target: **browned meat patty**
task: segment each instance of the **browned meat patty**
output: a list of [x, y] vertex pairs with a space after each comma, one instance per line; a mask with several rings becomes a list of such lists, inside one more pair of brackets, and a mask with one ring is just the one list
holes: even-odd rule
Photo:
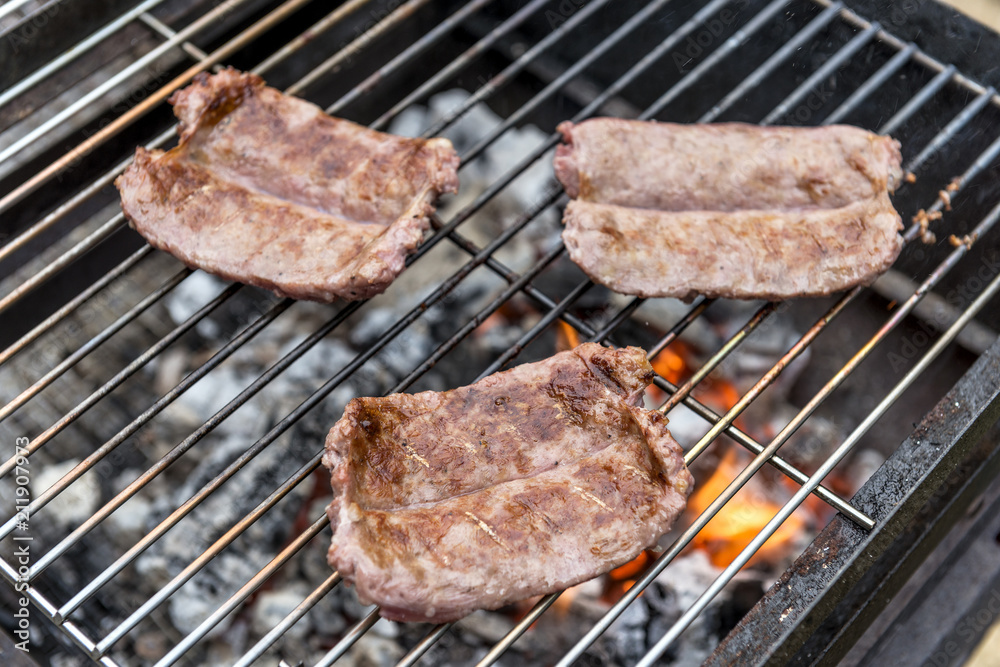
[[377, 132], [345, 120], [330, 117], [315, 105], [268, 88], [258, 76], [229, 69], [211, 76], [204, 74], [171, 98], [179, 122], [180, 145], [167, 152], [137, 149], [134, 163], [116, 180], [126, 218], [151, 244], [174, 255], [187, 264], [230, 279], [270, 289], [284, 296], [322, 301], [366, 298], [382, 292], [403, 269], [405, 259], [421, 241], [438, 194], [456, 191], [458, 158], [447, 139], [408, 139]]
[[689, 299], [699, 296], [770, 300], [825, 295], [872, 281], [895, 261], [903, 245], [900, 219], [888, 197], [902, 178], [899, 142], [848, 125], [811, 128], [761, 127], [737, 123], [688, 125], [603, 118], [559, 125], [567, 143], [558, 148], [554, 171], [574, 201], [565, 209], [563, 238], [571, 257], [594, 281], [624, 294]]
[[327, 438], [324, 463], [331, 471], [335, 497], [327, 511], [334, 531], [328, 559], [365, 602], [379, 603], [382, 615], [393, 620], [439, 622], [454, 620], [480, 608], [493, 609], [531, 596], [550, 593], [584, 581], [629, 561], [665, 533], [683, 509], [694, 482], [661, 414], [637, 407], [653, 373], [641, 348], [612, 350], [590, 343], [540, 362], [526, 364], [455, 390], [352, 400]]
[[647, 297], [673, 297], [688, 300], [699, 294], [711, 297], [778, 300], [796, 297], [826, 295], [860, 284], [869, 284], [892, 264], [902, 248], [901, 221], [885, 194], [835, 209], [711, 211], [665, 212], [572, 200], [565, 211], [563, 237], [570, 256], [592, 280], [619, 292]]
[[557, 149], [554, 171], [570, 197], [585, 201], [670, 211], [704, 210], [731, 211], [746, 209], [792, 209], [808, 207], [838, 208], [895, 188], [902, 178], [899, 142], [855, 127], [840, 125], [808, 128], [766, 127], [737, 123], [691, 125], [597, 117], [579, 124], [563, 123], [558, 127], [566, 143]]

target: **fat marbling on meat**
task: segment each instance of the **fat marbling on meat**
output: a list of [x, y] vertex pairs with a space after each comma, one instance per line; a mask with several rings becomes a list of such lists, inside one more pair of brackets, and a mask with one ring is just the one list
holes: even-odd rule
[[266, 86], [260, 77], [228, 68], [214, 75], [202, 74], [170, 99], [178, 119], [179, 146], [167, 152], [137, 148], [134, 163], [115, 181], [122, 195], [122, 208], [131, 225], [155, 247], [168, 251], [185, 263], [223, 277], [270, 289], [284, 296], [322, 301], [363, 299], [382, 292], [403, 269], [405, 259], [421, 242], [439, 193], [456, 192], [458, 157], [447, 139], [410, 139], [386, 134], [325, 114], [319, 107]]
[[328, 559], [365, 602], [379, 603], [382, 615], [393, 620], [436, 622], [455, 620], [477, 609], [492, 609], [529, 597], [561, 590], [628, 562], [665, 533], [683, 509], [694, 482], [661, 414], [640, 408], [641, 394], [654, 375], [642, 349], [611, 350], [589, 342], [573, 350], [489, 376], [473, 385], [449, 391], [353, 399], [327, 438], [324, 463], [331, 471], [335, 498], [327, 510], [334, 532]]

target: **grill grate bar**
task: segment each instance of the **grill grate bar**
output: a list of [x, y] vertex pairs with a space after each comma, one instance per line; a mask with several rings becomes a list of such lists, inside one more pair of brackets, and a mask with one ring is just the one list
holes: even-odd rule
[[939, 92], [946, 85], [950, 82], [956, 71], [955, 66], [948, 66], [925, 85], [917, 95], [912, 98], [888, 121], [878, 130], [880, 134], [893, 134], [907, 118], [928, 100]]
[[[739, 400], [721, 419], [716, 422], [705, 436], [685, 454], [685, 462], [689, 464], [702, 454], [715, 439], [765, 390], [790, 363], [800, 355], [825, 328], [861, 292], [861, 288], [855, 288], [846, 294], [811, 327], [775, 364], [768, 372], [757, 381], [751, 389], [743, 394]], [[759, 457], [762, 452], [756, 452]]]
[[842, 2], [838, 1], [832, 4], [800, 30], [748, 76], [743, 79], [739, 84], [716, 105], [700, 118], [698, 122], [704, 123], [713, 121], [734, 104], [744, 97], [747, 93], [761, 84], [765, 78], [775, 71], [777, 67], [786, 61], [806, 44], [814, 38], [836, 18], [843, 6]]
[[[0, 423], [61, 376], [73, 366], [146, 310], [164, 295], [170, 292], [188, 276], [192, 273], [192, 269], [184, 268], [172, 276], [159, 288], [144, 298], [96, 336], [90, 339], [25, 390], [0, 409]], [[0, 467], [0, 476], [9, 472], [9, 468]]]
[[57, 323], [110, 284], [122, 276], [131, 268], [144, 258], [152, 253], [152, 246], [146, 245], [136, 251], [113, 269], [65, 304], [58, 310], [33, 328], [14, 343], [0, 352], [0, 366], [5, 363]]
[[[799, 488], [793, 496], [741, 552], [736, 558], [640, 661], [636, 667], [651, 667], [680, 634], [749, 560], [803, 501], [808, 495], [833, 469], [871, 427], [957, 336], [958, 334], [1000, 290], [1000, 276], [997, 276], [989, 285], [935, 343], [932, 347], [847, 438], [820, 466], [805, 485]], [[976, 227], [985, 232], [1000, 216], [1000, 204]], [[961, 245], [952, 254], [957, 259], [964, 255], [968, 249]]]
[[31, 0], [10, 0], [2, 6], [0, 6], [0, 17], [6, 16], [19, 9]]
[[382, 129], [395, 117], [405, 109], [424, 97], [460, 71], [477, 57], [485, 53], [500, 39], [519, 26], [549, 0], [533, 0], [495, 28], [446, 66], [390, 108], [369, 126], [373, 129]]
[[119, 213], [77, 243], [71, 248], [48, 264], [42, 269], [23, 282], [16, 288], [0, 299], [0, 314], [1, 314], [66, 267], [77, 260], [121, 227], [125, 217]]
[[981, 93], [960, 112], [915, 158], [911, 160], [908, 169], [912, 172], [916, 172], [930, 156], [937, 152], [961, 130], [975, 116], [985, 108], [995, 93], [994, 89], [991, 87]]
[[[933, 71], [940, 72], [951, 67], [928, 55], [918, 48], [915, 53], [914, 58], [919, 64]], [[845, 22], [859, 29], [867, 29], [874, 24], [866, 20], [850, 9], [845, 7], [841, 4], [840, 15]], [[976, 94], [982, 93], [986, 88], [977, 82], [954, 70], [953, 75], [955, 82]], [[878, 28], [877, 39], [898, 50], [906, 47], [905, 42], [886, 30]], [[828, 0], [812, 0], [815, 4], [825, 7], [830, 7], [838, 3], [833, 3]], [[1000, 105], [1000, 96], [995, 96], [993, 100], [995, 104]]]
[[[457, 11], [432, 29], [383, 66], [370, 75], [327, 109], [327, 113], [334, 115], [363, 95], [373, 91], [383, 79], [407, 62], [419, 57], [473, 14], [493, 2], [495, 0], [474, 0], [464, 5]], [[307, 78], [321, 75], [329, 69], [324, 64], [314, 70]]]
[[[20, 455], [27, 456], [32, 454], [143, 366], [163, 349], [189, 330], [212, 310], [235, 294], [243, 286], [231, 285], [187, 320], [178, 326], [156, 344], [122, 370], [22, 449]], [[102, 446], [45, 492], [34, 498], [29, 508], [30, 513], [34, 514], [47, 504], [51, 498], [135, 432], [146, 421], [163, 409], [166, 404], [166, 397], [159, 401]], [[225, 347], [201, 368], [188, 375], [177, 387], [189, 386], [213, 368], [238, 346]], [[18, 456], [13, 456], [0, 467], [0, 472], [7, 475], [14, 467]], [[0, 538], [8, 536], [15, 526], [14, 517], [0, 528]], [[254, 333], [274, 318], [257, 323]], [[245, 342], [246, 338], [242, 336], [233, 339]]]
[[[172, 665], [229, 614], [241, 604], [284, 564], [304, 547], [317, 535], [329, 526], [329, 519], [324, 513], [245, 584], [203, 622], [172, 649], [156, 666]], [[303, 477], [287, 481], [280, 490], [286, 494], [319, 466], [319, 456], [308, 467]], [[326, 580], [334, 583], [328, 587], [326, 582], [315, 590], [307, 599], [313, 598], [318, 601], [317, 592], [331, 589], [340, 581], [339, 573], [335, 573]], [[264, 508], [261, 514], [268, 509]], [[231, 530], [236, 530], [238, 525]]]
[[366, 32], [356, 38], [352, 42], [315, 68], [290, 87], [286, 89], [286, 93], [296, 95], [330, 72], [335, 71], [337, 67], [361, 51], [372, 41], [409, 18], [417, 11], [427, 4], [427, 0], [409, 0], [404, 4], [398, 7], [382, 20]]
[[[690, 394], [693, 388], [712, 372], [725, 359], [739, 346], [768, 318], [776, 311], [777, 303], [769, 302], [761, 306], [741, 329], [734, 335], [696, 371], [689, 380], [685, 383], [656, 410], [666, 415], [674, 407]], [[688, 452], [686, 456], [691, 456], [691, 460], [698, 455]], [[729, 424], [724, 424], [720, 429], [724, 428]]]
[[[639, 594], [651, 583], [694, 537], [721, 509], [765, 462], [812, 414], [821, 402], [826, 399], [869, 354], [913, 309], [922, 297], [933, 288], [967, 251], [966, 246], [959, 246], [932, 273], [909, 299], [898, 307], [890, 318], [879, 330], [792, 419], [772, 440], [766, 448], [754, 458], [677, 539], [672, 546], [653, 563], [642, 577], [577, 644], [560, 662], [559, 666], [566, 666], [579, 657], [610, 625]], [[1000, 216], [1000, 204], [978, 224], [974, 232], [981, 236], [990, 229]], [[855, 288], [841, 299], [842, 301], [852, 299], [862, 288]]]
[[349, 0], [336, 8], [323, 18], [276, 51], [251, 71], [256, 74], [262, 75], [294, 54], [302, 48], [336, 25], [342, 20], [367, 4], [371, 0]]
[[[104, 653], [172, 594], [193, 577], [210, 561], [291, 491], [298, 483], [309, 477], [319, 464], [322, 456], [316, 455], [242, 518], [193, 561], [167, 583], [159, 588], [156, 594], [148, 600], [104, 637], [97, 645], [97, 651]], [[315, 524], [299, 536], [239, 591], [249, 595], [263, 580], [261, 575], [272, 565], [275, 570], [323, 528]], [[157, 665], [172, 664], [178, 655], [178, 648], [182, 653], [228, 613], [224, 604], [213, 613], [189, 635], [175, 646]]]
[[[140, 15], [151, 10], [165, 0], [147, 0], [107, 24], [53, 60], [33, 72], [6, 90], [0, 93], [0, 107], [4, 106], [23, 93], [61, 69], [84, 53], [88, 51], [134, 20]], [[0, 8], [0, 17], [3, 12], [11, 3]]]
[[709, 71], [731, 53], [744, 44], [747, 40], [785, 7], [787, 3], [782, 0], [774, 0], [762, 10], [749, 22], [709, 55], [695, 68], [688, 75], [671, 87], [640, 115], [640, 119], [646, 120], [653, 118], [668, 105], [690, 87], [697, 83], [703, 73]]
[[[290, 628], [341, 582], [341, 578], [338, 572], [334, 572], [319, 586], [311, 593], [291, 612], [286, 616], [235, 663], [233, 667], [248, 667], [256, 660]], [[324, 526], [329, 525], [328, 517], [324, 515], [316, 521]]]
[[[610, 35], [603, 39], [600, 43], [548, 84], [528, 102], [503, 120], [492, 133], [475, 144], [467, 153], [469, 160], [477, 157], [492, 144], [496, 137], [518, 124], [546, 100], [563, 88], [586, 68], [595, 62], [625, 37], [648, 21], [668, 0], [659, 0], [648, 5], [631, 17]], [[514, 65], [526, 66], [542, 52], [537, 49], [537, 53], [527, 52], [515, 61]], [[503, 85], [507, 75], [506, 70], [496, 77], [498, 81], [497, 85]], [[515, 75], [520, 68], [509, 76]]]
[[[484, 264], [495, 273], [509, 284], [517, 280], [519, 275], [494, 257], [490, 255]], [[556, 304], [551, 298], [529, 283], [522, 288], [522, 292], [541, 306], [547, 309], [553, 308]], [[447, 236], [458, 247], [471, 256], [475, 256], [481, 249], [457, 232], [453, 232]], [[571, 314], [566, 314], [564, 318], [571, 325], [579, 329], [583, 324], [581, 320]], [[440, 228], [440, 221], [432, 216], [432, 224]]]
[[[139, 20], [169, 41], [174, 42], [178, 41], [177, 32], [147, 12], [145, 12], [139, 15]], [[200, 61], [208, 58], [208, 54], [189, 41], [185, 40], [176, 45], [195, 61]], [[222, 67], [217, 64], [212, 68], [217, 71]]]
[[[358, 309], [354, 306], [345, 308], [276, 363], [195, 431], [176, 446], [148, 470], [69, 535], [65, 539], [43, 556], [36, 567], [49, 564], [150, 481], [206, 435], [213, 430], [281, 372]], [[60, 609], [60, 615], [66, 616], [78, 607], [140, 554], [154, 539], [142, 546], [136, 545], [117, 560]], [[228, 468], [208, 485], [213, 490], [239, 469]], [[157, 529], [164, 532], [186, 515], [187, 511], [183, 514], [171, 515]], [[262, 447], [238, 462], [248, 462]], [[206, 497], [211, 492], [204, 489], [201, 498]], [[229, 472], [225, 479], [219, 478]]]
[[[4, 213], [17, 203], [81, 158], [134, 122], [168, 97], [172, 92], [188, 82], [198, 73], [235, 53], [309, 2], [309, 0], [286, 0], [284, 3], [211, 53], [208, 60], [197, 63], [143, 100], [139, 103], [24, 182], [0, 199], [0, 214]], [[228, 0], [211, 11], [222, 14], [231, 7], [246, 0]]]
[[879, 89], [911, 59], [916, 50], [916, 46], [909, 42], [903, 49], [899, 51], [860, 86], [836, 109], [826, 118], [826, 124], [838, 123], [850, 113], [860, 102], [877, 89]]
[[314, 667], [329, 667], [347, 652], [361, 636], [365, 634], [378, 620], [378, 608], [376, 607], [369, 612], [365, 618], [354, 626], [337, 645], [332, 648]]
[[5, 161], [41, 137], [68, 120], [135, 74], [184, 41], [221, 19], [227, 11], [248, 0], [230, 0], [225, 4], [214, 8], [149, 52], [140, 57], [103, 83], [87, 93], [45, 122], [13, 143], [5, 149], [0, 151], [0, 162]]
[[761, 124], [769, 125], [786, 116], [791, 109], [801, 103], [806, 96], [810, 94], [826, 79], [832, 75], [862, 48], [875, 38], [878, 28], [878, 24], [874, 24], [863, 31], [857, 34], [833, 56], [827, 60], [811, 75], [762, 120]]

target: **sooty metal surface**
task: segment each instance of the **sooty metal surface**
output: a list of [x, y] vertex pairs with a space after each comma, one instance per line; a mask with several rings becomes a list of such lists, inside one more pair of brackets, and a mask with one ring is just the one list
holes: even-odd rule
[[[714, 659], [745, 658], [739, 642], [770, 632], [751, 657], [779, 661], [845, 650], [853, 631], [830, 637], [814, 627], [850, 617], [869, 589], [847, 587], [887, 548], [919, 506], [962, 459], [975, 435], [996, 419], [997, 347], [969, 352], [951, 343], [972, 323], [981, 342], [1000, 326], [996, 307], [1000, 197], [1000, 101], [990, 85], [937, 56], [930, 43], [902, 41], [888, 21], [873, 24], [840, 2], [531, 0], [453, 2], [352, 0], [332, 8], [306, 0], [210, 3], [150, 0], [78, 29], [75, 50], [55, 52], [38, 41], [2, 106], [0, 209], [6, 241], [0, 249], [2, 334], [0, 433], [9, 447], [0, 459], [3, 602], [12, 614], [22, 604], [99, 665], [349, 663], [361, 645], [382, 647], [377, 608], [361, 608], [325, 563], [327, 481], [319, 464], [323, 435], [351, 396], [458, 386], [517, 362], [549, 356], [565, 332], [611, 345], [643, 345], [653, 359], [684, 342], [704, 348], [690, 376], [676, 383], [657, 377], [662, 410], [676, 422], [696, 418], [705, 428], [683, 441], [689, 465], [710, 467], [710, 450], [732, 439], [753, 457], [706, 508], [669, 536], [662, 553], [622, 596], [551, 656], [523, 646], [559, 596], [541, 598], [468, 660], [489, 665], [511, 650], [519, 661], [571, 663], [598, 659], [589, 651], [741, 489], [767, 466], [795, 489], [766, 526], [666, 629], [646, 631], [634, 663], [652, 665], [670, 650], [738, 572], [811, 494], [840, 514], [787, 575], [799, 597], [779, 610], [787, 587], [772, 592], [720, 647]], [[557, 232], [563, 197], [550, 170], [556, 123], [604, 113], [683, 122], [737, 120], [766, 124], [854, 123], [901, 139], [905, 167], [917, 176], [893, 197], [908, 226], [895, 281], [913, 293], [883, 297], [884, 286], [854, 289], [835, 298], [773, 304], [679, 303], [621, 297], [593, 285], [567, 260]], [[444, 201], [431, 234], [387, 293], [367, 302], [321, 306], [282, 300], [240, 285], [225, 285], [153, 251], [125, 227], [111, 184], [137, 145], [168, 146], [176, 138], [165, 99], [198, 73], [224, 64], [258, 72], [273, 85], [375, 129], [452, 137], [462, 157], [462, 193]], [[721, 413], [703, 401], [702, 389], [783, 320], [802, 332], [781, 345]], [[850, 503], [823, 482], [839, 463], [860, 447], [883, 447], [890, 459]], [[392, 629], [405, 639], [398, 664], [434, 661], [459, 628], [449, 625]], [[73, 34], [60, 3], [18, 3], [4, 34], [22, 37], [50, 22]], [[767, 429], [748, 432], [736, 419], [770, 412], [782, 377], [805, 363], [792, 412]], [[803, 459], [796, 434], [821, 418], [839, 423], [833, 447]], [[927, 295], [951, 306], [941, 320], [917, 308]], [[262, 614], [263, 597], [284, 602], [277, 616]], [[78, 71], [96, 72], [84, 87], [70, 85]], [[30, 541], [27, 563], [11, 554]], [[836, 534], [836, 557], [821, 549]], [[909, 426], [936, 404], [915, 433]]]

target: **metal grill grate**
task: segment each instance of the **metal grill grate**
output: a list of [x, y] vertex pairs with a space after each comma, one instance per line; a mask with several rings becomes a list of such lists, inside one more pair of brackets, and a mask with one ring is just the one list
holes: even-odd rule
[[[324, 16], [306, 0], [271, 3], [232, 0], [188, 17], [158, 0], [131, 7], [0, 93], [0, 107], [14, 104], [130, 27], [142, 25], [159, 41], [118, 73], [24, 130], [15, 122], [3, 133], [0, 161], [8, 163], [0, 206], [11, 236], [0, 250], [0, 266], [7, 267], [0, 309], [11, 324], [0, 361], [13, 388], [0, 412], [7, 440], [0, 470], [12, 499], [5, 503], [0, 573], [12, 587], [19, 579], [19, 562], [11, 555], [23, 535], [12, 497], [21, 477], [72, 461], [45, 489], [36, 489], [27, 511], [33, 531], [85, 480], [105, 480], [101, 466], [111, 461], [120, 474], [80, 523], [32, 543], [26, 597], [99, 665], [131, 664], [125, 638], [158, 624], [166, 601], [240, 540], [262, 540], [252, 529], [263, 516], [304, 502], [319, 477], [321, 440], [318, 436], [290, 474], [261, 490], [254, 509], [232, 517], [203, 554], [183, 564], [147, 598], [137, 599], [120, 582], [162, 540], [176, 539], [186, 520], [264, 452], [287, 446], [289, 434], [360, 377], [381, 393], [428, 387], [430, 371], [466, 353], [464, 345], [489, 318], [521, 298], [538, 314], [515, 325], [516, 334], [466, 382], [538, 353], [537, 343], [561, 320], [587, 339], [614, 345], [644, 344], [653, 358], [706, 316], [711, 300], [696, 300], [664, 333], [643, 321], [643, 299], [616, 300], [580, 277], [569, 287], [545, 280], [566, 259], [545, 218], [566, 200], [554, 184], [485, 239], [466, 234], [469, 221], [496, 214], [490, 207], [558, 144], [555, 132], [528, 149], [470, 200], [456, 200], [434, 223], [435, 231], [411, 259], [399, 282], [427, 278], [412, 300], [390, 298], [319, 308], [272, 299], [240, 285], [229, 285], [169, 324], [163, 303], [198, 274], [137, 243], [116, 211], [110, 184], [128, 162], [131, 145], [166, 146], [175, 136], [162, 102], [199, 72], [227, 63], [257, 72], [274, 85], [380, 130], [446, 88], [465, 85], [472, 93], [421, 132], [430, 137], [455, 127], [482, 103], [492, 104], [503, 120], [477, 135], [462, 154], [462, 179], [505, 134], [532, 122], [551, 132], [556, 121], [633, 108], [639, 117], [704, 122], [735, 119], [768, 124], [857, 123], [902, 138], [905, 167], [919, 176], [894, 197], [904, 216], [926, 208], [941, 236], [970, 234], [975, 243], [921, 247], [919, 224], [908, 227], [901, 267], [916, 279], [913, 294], [893, 304], [876, 330], [766, 443], [733, 425], [790, 364], [851, 309], [885, 303], [869, 288], [858, 288], [828, 302], [761, 305], [680, 387], [658, 377], [656, 384], [667, 393], [664, 413], [684, 405], [712, 426], [697, 443], [682, 442], [691, 464], [724, 434], [751, 452], [753, 459], [706, 510], [681, 532], [632, 588], [580, 637], [558, 664], [573, 664], [766, 463], [794, 482], [797, 490], [770, 522], [655, 644], [639, 664], [654, 664], [810, 493], [868, 531], [875, 521], [821, 483], [912, 386], [937, 383], [932, 364], [1000, 290], [1000, 279], [986, 275], [932, 345], [928, 343], [841, 442], [809, 473], [776, 453], [898, 329], [932, 291], [953, 285], [948, 272], [976, 271], [997, 245], [999, 126], [1000, 96], [836, 2], [715, 0], [700, 7], [661, 0], [639, 3], [472, 0], [468, 3], [390, 2], [349, 0]], [[318, 368], [300, 402], [247, 432], [244, 445], [157, 517], [126, 550], [99, 546], [102, 524], [131, 500], [147, 498], [167, 469], [185, 466], [186, 452], [218, 446], [212, 435], [228, 420], [241, 420], [285, 371], [318, 364], [310, 355], [324, 341], [343, 337], [375, 306], [393, 314], [355, 355]], [[330, 539], [322, 506], [312, 509], [282, 544], [267, 544], [268, 559], [185, 635], [166, 635], [169, 645], [156, 664], [196, 663], [198, 643], [314, 545]], [[724, 415], [703, 404], [691, 393], [753, 336], [790, 308], [814, 322]], [[204, 420], [186, 424], [175, 409], [181, 397], [250, 352], [267, 357], [267, 368]], [[314, 588], [275, 626], [253, 638], [234, 664], [245, 665], [281, 649], [289, 631], [341, 583], [333, 572], [311, 582]], [[210, 326], [232, 332], [148, 402], [134, 398], [179, 346]], [[415, 364], [388, 374], [382, 361], [436, 310], [464, 313], [445, 334], [434, 334]], [[120, 86], [133, 84], [163, 58], [172, 58], [137, 102], [97, 123], [84, 115]], [[493, 664], [548, 610], [558, 596], [543, 597], [479, 662]], [[379, 613], [372, 609], [355, 626], [342, 630], [317, 665], [332, 665], [375, 625]], [[311, 329], [282, 350], [268, 350], [260, 337], [294, 316], [312, 322]], [[65, 576], [65, 562], [96, 550], [106, 566], [88, 581]], [[538, 256], [516, 268], [505, 251], [527, 233], [546, 242]], [[10, 31], [29, 25], [47, 9], [16, 0], [0, 7], [0, 18], [24, 16]], [[413, 665], [451, 629], [448, 624], [431, 629], [399, 663]], [[439, 261], [445, 248], [466, 258], [440, 272], [416, 270]], [[181, 436], [162, 451], [148, 444], [156, 428]], [[494, 277], [485, 294], [472, 294], [469, 277], [483, 272]], [[82, 312], [90, 317], [86, 337], [71, 332]], [[119, 298], [122, 281], [151, 288]], [[126, 612], [109, 610], [109, 597], [129, 600]], [[951, 183], [954, 211], [937, 195]], [[110, 351], [126, 361], [107, 368]], [[90, 386], [67, 378], [96, 377]], [[931, 387], [934, 402], [946, 387]]]

